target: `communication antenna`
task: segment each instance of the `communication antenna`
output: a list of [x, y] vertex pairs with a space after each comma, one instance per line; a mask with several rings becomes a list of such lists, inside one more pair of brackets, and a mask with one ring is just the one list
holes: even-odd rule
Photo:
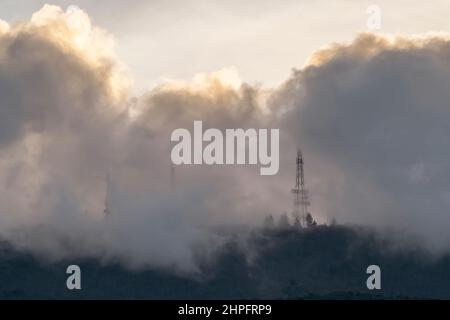
[[111, 190], [111, 185], [110, 176], [108, 173], [106, 176], [106, 191], [104, 209], [104, 217], [107, 218], [111, 216], [110, 204]]
[[291, 190], [294, 195], [294, 203], [293, 216], [296, 224], [302, 227], [307, 227], [306, 219], [308, 212], [307, 208], [310, 204], [308, 196], [308, 192], [305, 187], [304, 170], [304, 162], [302, 154], [299, 148], [297, 152], [296, 163], [296, 178], [295, 187]]
[[[172, 193], [175, 189], [175, 166], [170, 160], [170, 170], [169, 185], [170, 190]], [[171, 142], [169, 141], [168, 151], [168, 155], [169, 159], [171, 158]]]

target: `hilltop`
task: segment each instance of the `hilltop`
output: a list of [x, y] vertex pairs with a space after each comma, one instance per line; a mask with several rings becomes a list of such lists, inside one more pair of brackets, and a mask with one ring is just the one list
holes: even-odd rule
[[[344, 226], [317, 226], [301, 230], [253, 230], [244, 237], [233, 234], [214, 254], [214, 259], [205, 259], [199, 254], [198, 263], [200, 272], [194, 275], [178, 274], [172, 270], [152, 269], [132, 271], [117, 263], [105, 263], [99, 260], [89, 259], [51, 263], [41, 260], [26, 252], [17, 251], [8, 242], [2, 242], [0, 252], [0, 299], [86, 299], [90, 298], [109, 299], [239, 299], [344, 299], [439, 298], [450, 298], [450, 278], [447, 273], [450, 268], [450, 255], [432, 258], [419, 248], [391, 249], [389, 241], [381, 239], [376, 232], [367, 229]], [[66, 266], [73, 263], [80, 265], [82, 272], [82, 291], [70, 291], [66, 289]], [[366, 287], [366, 267], [372, 264], [380, 265], [382, 272], [382, 290], [369, 291]]]

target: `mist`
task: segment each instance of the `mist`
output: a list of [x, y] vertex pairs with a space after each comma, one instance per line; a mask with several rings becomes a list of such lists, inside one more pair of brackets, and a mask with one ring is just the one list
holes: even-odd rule
[[[190, 82], [168, 81], [134, 97], [132, 76], [116, 54], [113, 35], [92, 24], [88, 14], [75, 8], [65, 11], [58, 7], [46, 5], [27, 21], [10, 25], [0, 20], [0, 228], [0, 236], [22, 250], [28, 250], [53, 261], [69, 257], [96, 257], [105, 261], [118, 260], [130, 267], [168, 267], [184, 272], [196, 272], [196, 250], [212, 251], [225, 240], [212, 230], [217, 225], [260, 225], [267, 214], [277, 215], [292, 209], [290, 189], [294, 183], [294, 161], [297, 147], [301, 147], [305, 156], [308, 187], [311, 193], [311, 211], [320, 223], [336, 218], [340, 223], [363, 225], [421, 238], [432, 252], [442, 252], [450, 249], [448, 207], [450, 199], [450, 185], [446, 174], [450, 169], [447, 161], [450, 111], [448, 106], [450, 73], [449, 62], [450, 49], [448, 34], [434, 34], [406, 37], [388, 35], [360, 34], [350, 43], [334, 44], [313, 54], [304, 68], [294, 70], [288, 79], [277, 87], [267, 88], [241, 82], [236, 68], [228, 67], [211, 74], [199, 73]], [[170, 134], [176, 128], [191, 128], [194, 120], [202, 120], [205, 128], [280, 128], [280, 170], [277, 176], [260, 176], [255, 166], [173, 166], [170, 160]]]

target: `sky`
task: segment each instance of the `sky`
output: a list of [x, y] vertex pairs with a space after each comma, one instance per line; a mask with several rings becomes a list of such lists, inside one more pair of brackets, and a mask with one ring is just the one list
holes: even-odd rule
[[[367, 5], [359, 1], [343, 1], [331, 5], [324, 1], [223, 2], [202, 1], [170, 2], [95, 1], [46, 5], [37, 1], [1, 1], [0, 6], [0, 230], [0, 235], [18, 247], [52, 259], [85, 256], [121, 262], [132, 267], [169, 267], [186, 272], [195, 272], [196, 250], [219, 246], [224, 239], [213, 231], [214, 227], [228, 225], [260, 226], [267, 215], [291, 212], [296, 150], [300, 146], [304, 153], [307, 186], [311, 200], [310, 210], [320, 224], [336, 219], [339, 223], [371, 227], [386, 232], [401, 243], [415, 241], [437, 254], [450, 251], [450, 226], [449, 135], [450, 37], [445, 2], [378, 2], [382, 15], [381, 30], [367, 30]], [[202, 120], [207, 128], [280, 128], [280, 170], [275, 176], [260, 176], [255, 166], [178, 166], [173, 173], [170, 157], [170, 134], [175, 128], [192, 128], [194, 120]], [[112, 215], [105, 219], [105, 201]]]
[[[112, 33], [116, 39], [117, 53], [130, 69], [135, 83], [133, 88], [138, 94], [168, 78], [189, 80], [197, 73], [214, 71], [227, 67], [236, 67], [243, 82], [258, 83], [269, 87], [281, 83], [289, 75], [292, 68], [301, 68], [316, 49], [336, 41], [350, 41], [357, 32], [366, 31], [367, 7], [373, 4], [382, 9], [382, 23], [380, 32], [391, 33], [421, 33], [431, 31], [444, 31], [450, 29], [450, 6], [447, 0], [423, 1], [402, 0], [398, 1], [364, 1], [354, 0], [328, 1], [321, 0], [249, 1], [210, 1], [206, 0], [168, 1], [157, 0], [71, 1], [55, 1], [51, 3], [66, 8], [71, 5], [76, 5], [87, 12], [94, 23]], [[19, 0], [15, 1], [1, 0], [0, 5], [0, 18], [9, 22], [27, 19], [45, 4], [46, 0]]]

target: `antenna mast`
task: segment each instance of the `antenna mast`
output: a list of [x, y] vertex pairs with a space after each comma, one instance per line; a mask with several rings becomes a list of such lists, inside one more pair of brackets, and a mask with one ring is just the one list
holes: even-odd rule
[[106, 176], [106, 192], [105, 196], [104, 213], [104, 217], [106, 218], [110, 217], [111, 214], [110, 205], [111, 189], [111, 185], [110, 176], [108, 173]]
[[307, 227], [306, 218], [308, 212], [307, 208], [310, 203], [308, 197], [308, 192], [305, 187], [304, 170], [304, 162], [302, 154], [299, 148], [297, 152], [296, 163], [296, 180], [295, 187], [291, 190], [294, 195], [294, 205], [293, 216], [297, 224], [303, 227]]

